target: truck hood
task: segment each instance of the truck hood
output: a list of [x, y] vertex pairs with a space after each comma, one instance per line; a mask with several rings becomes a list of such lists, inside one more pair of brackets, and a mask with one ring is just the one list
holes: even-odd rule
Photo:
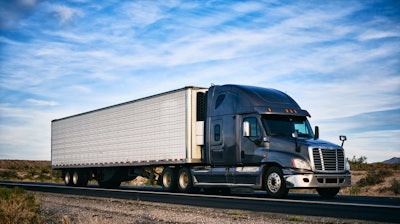
[[298, 142], [303, 150], [303, 148], [307, 149], [309, 147], [317, 148], [322, 147], [320, 148], [335, 149], [343, 149], [342, 147], [336, 144], [324, 140], [316, 139], [318, 140], [310, 139], [304, 139], [300, 138], [299, 137]]

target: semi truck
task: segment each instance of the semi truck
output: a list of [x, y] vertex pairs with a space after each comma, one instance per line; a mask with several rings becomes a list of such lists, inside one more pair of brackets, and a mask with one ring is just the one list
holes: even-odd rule
[[231, 84], [227, 85], [213, 85], [208, 88], [190, 86], [147, 97], [51, 121], [51, 155], [52, 169], [61, 170], [62, 178], [67, 186], [87, 187], [89, 180], [96, 180], [101, 188], [118, 188], [122, 182], [132, 180], [139, 176], [146, 176], [160, 185], [164, 191], [191, 193], [202, 191], [215, 192], [251, 193], [260, 190], [266, 191], [273, 198], [285, 198], [290, 189], [307, 188], [315, 189], [321, 197], [335, 197], [341, 188], [351, 186], [351, 172], [343, 147], [346, 136], [340, 136], [341, 146], [319, 139], [319, 128], [312, 129], [308, 120], [310, 114], [299, 106], [289, 95], [276, 89]]

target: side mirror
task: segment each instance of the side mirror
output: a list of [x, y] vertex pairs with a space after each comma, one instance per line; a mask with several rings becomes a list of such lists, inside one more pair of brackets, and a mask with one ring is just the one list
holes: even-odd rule
[[294, 139], [295, 143], [295, 148], [296, 152], [300, 152], [300, 146], [298, 144], [298, 140], [297, 142], [298, 136], [298, 132], [296, 129], [295, 132], [292, 133], [292, 138]]
[[315, 126], [314, 140], [315, 140], [319, 139], [319, 127], [317, 126]]
[[347, 138], [347, 137], [342, 135], [340, 136], [339, 137], [340, 141], [342, 141], [341, 147], [343, 147], [344, 143], [345, 140], [346, 142]]
[[246, 137], [250, 137], [250, 122], [246, 121], [244, 121], [243, 124], [243, 136]]

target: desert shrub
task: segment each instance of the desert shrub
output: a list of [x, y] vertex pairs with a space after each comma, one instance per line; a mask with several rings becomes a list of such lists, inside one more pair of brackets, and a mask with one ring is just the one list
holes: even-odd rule
[[362, 190], [358, 187], [356, 186], [354, 187], [350, 187], [349, 190], [349, 194], [352, 195], [359, 195], [361, 191]]
[[6, 180], [18, 179], [18, 177], [16, 171], [12, 170], [0, 170], [0, 175], [1, 179]]
[[21, 224], [28, 223], [40, 223], [40, 216], [38, 213], [39, 206], [39, 202], [33, 194], [28, 192], [23, 189], [19, 188], [15, 188], [11, 189], [10, 188], [0, 187], [0, 224], [4, 224], [21, 223]]
[[360, 187], [368, 186], [371, 185], [375, 185], [384, 182], [384, 178], [388, 176], [392, 175], [392, 171], [387, 169], [380, 169], [378, 170], [369, 170], [366, 177], [359, 180], [357, 184]]
[[352, 159], [347, 158], [348, 161], [350, 165], [352, 171], [353, 170], [365, 170], [369, 169], [370, 165], [370, 164], [367, 163], [367, 157], [363, 156], [358, 157], [358, 158], [355, 156], [354, 155]]
[[398, 194], [400, 194], [400, 181], [395, 179], [394, 179], [391, 184], [390, 189], [393, 193], [397, 195]]

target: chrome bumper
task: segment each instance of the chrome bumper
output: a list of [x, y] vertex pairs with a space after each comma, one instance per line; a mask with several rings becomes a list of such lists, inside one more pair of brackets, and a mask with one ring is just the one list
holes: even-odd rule
[[287, 188], [317, 188], [340, 187], [347, 187], [351, 186], [351, 174], [350, 173], [346, 174], [297, 174], [285, 175], [286, 184]]

